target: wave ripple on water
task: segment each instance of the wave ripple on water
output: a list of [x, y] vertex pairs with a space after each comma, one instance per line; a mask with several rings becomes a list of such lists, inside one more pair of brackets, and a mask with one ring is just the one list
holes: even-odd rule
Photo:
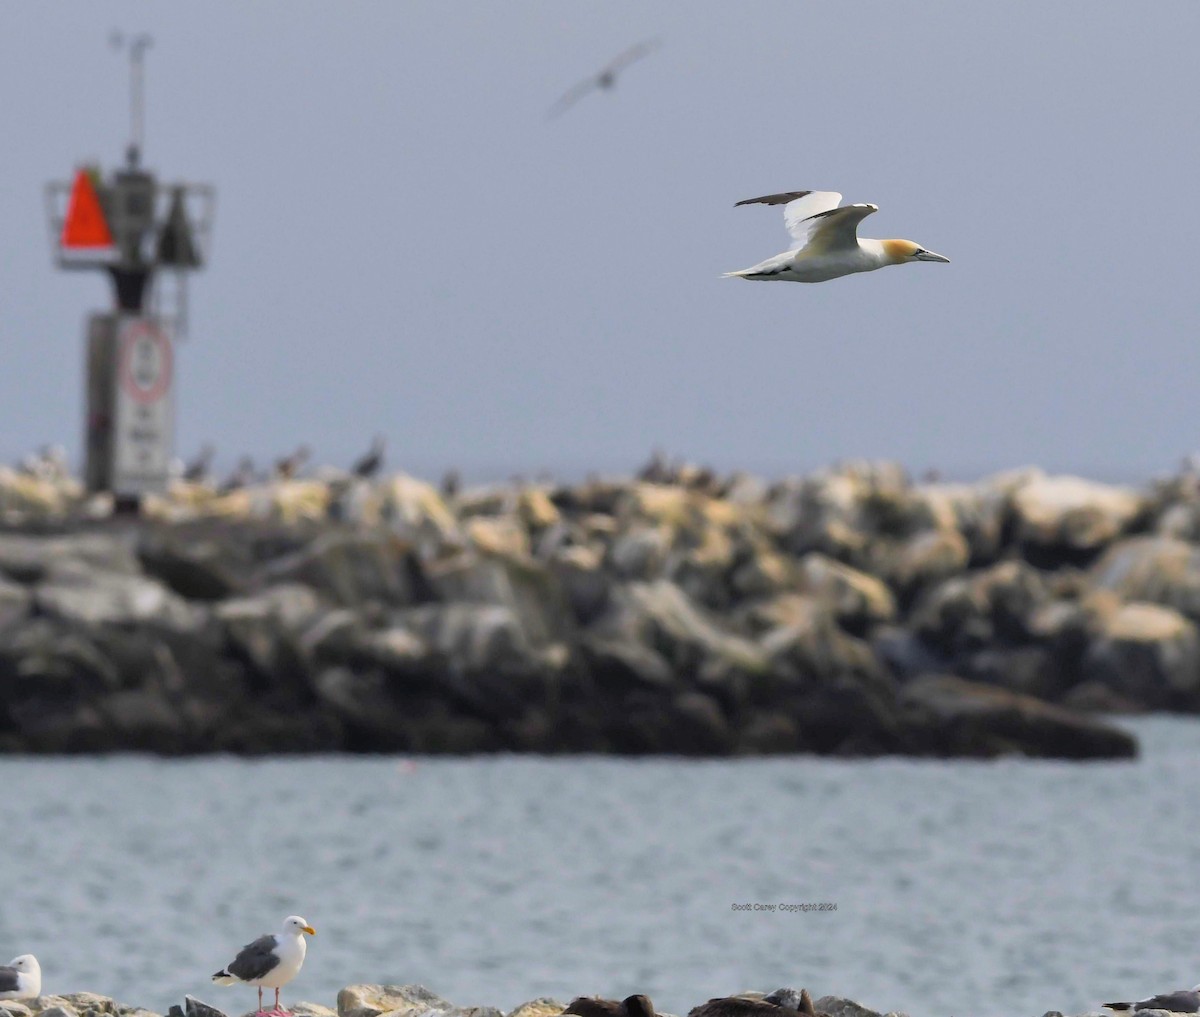
[[[225, 757], [167, 762], [143, 758], [0, 760], [1, 953], [34, 952], [42, 962], [46, 992], [92, 990], [163, 1012], [188, 992], [237, 1013], [254, 1003], [253, 989], [216, 987], [207, 980], [241, 944], [297, 912], [317, 927], [304, 970], [283, 996], [332, 1004], [338, 988], [354, 982], [420, 982], [457, 1004], [509, 1007], [534, 996], [647, 992], [660, 1008], [680, 1014], [711, 995], [790, 984], [924, 1017], [1082, 1011], [1110, 998], [1132, 998], [1200, 982], [1195, 945], [1200, 939], [1200, 809], [1200, 724], [1185, 719], [1148, 718], [1130, 722], [1145, 750], [1138, 763], [844, 761], [810, 758], [722, 761], [496, 758], [462, 760], [328, 757], [249, 761]], [[733, 904], [836, 903], [836, 912], [734, 911]]]

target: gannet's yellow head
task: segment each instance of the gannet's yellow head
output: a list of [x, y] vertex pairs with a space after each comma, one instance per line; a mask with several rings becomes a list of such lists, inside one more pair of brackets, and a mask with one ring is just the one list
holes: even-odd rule
[[893, 264], [900, 264], [915, 261], [923, 261], [949, 263], [949, 259], [945, 257], [925, 249], [911, 241], [900, 239], [892, 239], [882, 241], [883, 248]]

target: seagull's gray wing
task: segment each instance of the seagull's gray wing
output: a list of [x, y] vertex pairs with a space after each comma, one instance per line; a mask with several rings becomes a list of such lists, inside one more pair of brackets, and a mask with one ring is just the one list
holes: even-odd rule
[[6, 992], [17, 991], [19, 987], [19, 973], [14, 967], [8, 966], [0, 966], [0, 992]]
[[246, 945], [226, 968], [229, 973], [244, 981], [262, 978], [280, 963], [280, 957], [274, 952], [277, 945], [277, 937], [273, 934], [267, 934]]

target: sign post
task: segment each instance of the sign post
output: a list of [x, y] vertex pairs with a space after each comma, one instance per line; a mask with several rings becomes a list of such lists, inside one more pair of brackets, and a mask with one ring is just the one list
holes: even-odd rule
[[117, 313], [93, 315], [89, 321], [87, 415], [87, 481], [89, 489], [110, 491], [120, 499], [136, 499], [146, 493], [165, 489], [173, 444], [174, 406], [174, 349], [166, 323], [151, 316]]
[[173, 348], [164, 323], [148, 318], [122, 316], [118, 324], [114, 435], [115, 444], [112, 489], [117, 495], [132, 495], [163, 489], [167, 483], [173, 440]]
[[[86, 480], [89, 490], [113, 492], [119, 506], [136, 506], [144, 493], [165, 490], [173, 445], [175, 357], [174, 339], [186, 331], [186, 274], [203, 267], [215, 201], [211, 186], [185, 183], [164, 184], [141, 165], [142, 115], [141, 63], [150, 38], [138, 35], [129, 45], [133, 79], [132, 134], [124, 165], [105, 178], [97, 167], [78, 168], [71, 182], [49, 183], [46, 191], [50, 228], [60, 268], [104, 270], [114, 286], [114, 311], [92, 315], [88, 321], [87, 364]], [[176, 274], [176, 313], [172, 318], [161, 312], [161, 296], [156, 281], [165, 269]]]

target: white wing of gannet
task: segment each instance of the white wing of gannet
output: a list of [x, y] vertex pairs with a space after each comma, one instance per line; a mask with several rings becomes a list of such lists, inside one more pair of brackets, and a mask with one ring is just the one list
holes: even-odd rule
[[810, 249], [814, 252], [858, 248], [857, 225], [868, 215], [878, 210], [876, 205], [863, 203], [838, 207], [843, 195], [837, 192], [817, 191], [794, 191], [738, 201], [735, 206], [754, 203], [772, 204], [784, 204], [785, 227], [794, 240], [789, 250]]

